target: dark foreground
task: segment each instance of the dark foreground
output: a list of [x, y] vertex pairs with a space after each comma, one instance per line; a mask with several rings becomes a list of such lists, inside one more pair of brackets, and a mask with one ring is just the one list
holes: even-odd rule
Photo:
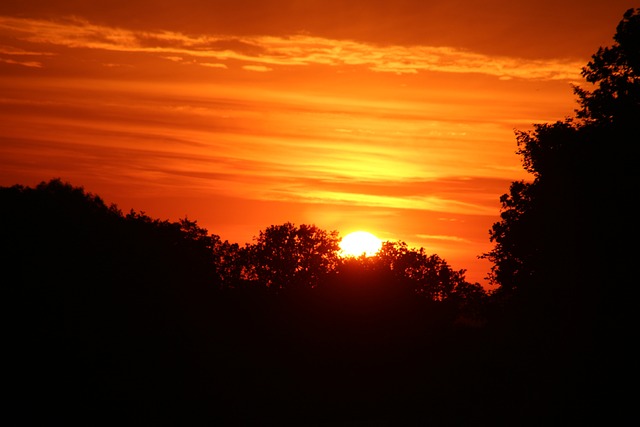
[[329, 297], [290, 298], [218, 295], [217, 299], [172, 303], [140, 299], [135, 295], [109, 295], [107, 290], [104, 295], [85, 295], [88, 300], [29, 297], [29, 303], [13, 300], [11, 336], [5, 350], [10, 356], [10, 409], [18, 409], [24, 420], [36, 418], [94, 423], [121, 417], [149, 424], [266, 425], [571, 425], [600, 415], [621, 370], [619, 366], [602, 366], [601, 350], [590, 330], [550, 331], [521, 325], [517, 327], [452, 325], [446, 315], [414, 301], [336, 301]]
[[469, 311], [458, 304], [427, 299], [402, 291], [385, 277], [366, 271], [319, 284], [318, 288], [277, 293], [260, 288], [220, 288], [212, 278], [209, 249], [179, 227], [136, 215], [126, 217], [79, 190], [53, 182], [34, 191], [13, 188], [0, 191], [2, 281], [5, 417], [15, 425], [62, 423], [69, 424], [217, 425], [376, 426], [421, 425], [575, 425], [594, 420], [617, 426], [632, 407], [626, 386], [631, 377], [633, 335], [628, 330], [629, 310], [606, 310], [570, 298], [555, 304], [553, 297], [522, 301], [489, 300]]

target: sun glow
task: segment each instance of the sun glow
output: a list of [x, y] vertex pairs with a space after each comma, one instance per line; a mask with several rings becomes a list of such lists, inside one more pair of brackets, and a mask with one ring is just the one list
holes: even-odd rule
[[353, 256], [357, 257], [362, 255], [369, 256], [375, 255], [380, 249], [382, 245], [382, 241], [374, 235], [365, 231], [356, 231], [345, 236], [340, 242], [341, 254], [344, 256]]

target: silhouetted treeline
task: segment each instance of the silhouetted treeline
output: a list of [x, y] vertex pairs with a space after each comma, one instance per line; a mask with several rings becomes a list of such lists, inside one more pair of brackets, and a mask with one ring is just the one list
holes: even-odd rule
[[79, 187], [55, 179], [32, 188], [19, 186], [0, 188], [3, 287], [11, 321], [9, 346], [15, 382], [11, 382], [13, 399], [26, 402], [142, 402], [169, 406], [202, 400], [219, 402], [226, 420], [260, 420], [254, 410], [281, 415], [276, 407], [280, 398], [289, 401], [286, 408], [302, 415], [305, 407], [328, 420], [340, 413], [369, 417], [364, 409], [404, 398], [407, 391], [398, 394], [394, 386], [418, 387], [412, 378], [424, 374], [423, 368], [414, 369], [439, 354], [428, 348], [449, 337], [448, 332], [482, 326], [486, 294], [479, 285], [465, 282], [463, 270], [455, 271], [440, 257], [410, 248], [402, 242], [386, 243], [378, 256], [342, 259], [338, 255], [338, 235], [312, 226], [287, 223], [262, 230], [253, 244], [242, 246], [222, 241], [186, 218], [177, 222], [161, 221], [133, 211], [126, 214]]
[[5, 207], [2, 212], [3, 264], [12, 271], [15, 289], [48, 287], [50, 291], [65, 286], [70, 288], [69, 296], [76, 297], [78, 291], [87, 293], [123, 291], [143, 303], [148, 295], [169, 300], [183, 294], [206, 295], [265, 298], [285, 297], [316, 298], [329, 294], [340, 294], [341, 298], [364, 299], [373, 294], [400, 295], [434, 305], [447, 306], [453, 316], [478, 314], [487, 296], [481, 285], [466, 282], [463, 270], [453, 270], [442, 258], [409, 247], [403, 242], [386, 242], [375, 257], [340, 257], [338, 232], [327, 232], [312, 225], [296, 226], [290, 223], [269, 227], [257, 236], [254, 243], [241, 246], [224, 241], [186, 218], [176, 222], [162, 221], [134, 211], [124, 214], [114, 205], [107, 206], [100, 197], [57, 179], [30, 188], [18, 185], [0, 189], [0, 200]]
[[[223, 241], [186, 219], [175, 223], [152, 219], [141, 213], [124, 213], [77, 187], [55, 180], [30, 188], [18, 186], [0, 189], [3, 290], [7, 305], [12, 401], [49, 408], [67, 420], [86, 407], [109, 411], [132, 405], [143, 420], [183, 422], [192, 416], [232, 425], [260, 425], [265, 421], [301, 425], [334, 425], [338, 420], [349, 425], [426, 422], [449, 423], [487, 422], [515, 416], [526, 417], [543, 398], [518, 395], [515, 391], [541, 392], [534, 384], [541, 368], [523, 369], [523, 348], [514, 348], [488, 320], [492, 319], [491, 297], [436, 255], [409, 248], [403, 243], [386, 243], [378, 256], [341, 259], [335, 255], [337, 235], [309, 226], [272, 226], [243, 248]], [[504, 399], [509, 408], [491, 409], [495, 399]], [[516, 358], [506, 363], [500, 359], [507, 353]], [[550, 410], [541, 406], [535, 420]]]
[[[18, 186], [0, 189], [3, 289], [11, 320], [10, 332], [16, 336], [10, 351], [19, 367], [13, 397], [44, 402], [63, 395], [70, 399], [107, 399], [156, 393], [161, 382], [178, 382], [179, 373], [165, 368], [168, 362], [184, 357], [183, 348], [189, 333], [183, 329], [190, 323], [186, 320], [201, 301], [209, 299], [208, 284], [213, 277], [207, 253], [208, 240], [200, 235], [190, 235], [194, 224], [187, 221], [176, 223], [154, 220], [142, 214], [123, 214], [113, 207], [107, 207], [101, 199], [56, 179], [33, 189]], [[173, 393], [183, 389], [176, 384]]]

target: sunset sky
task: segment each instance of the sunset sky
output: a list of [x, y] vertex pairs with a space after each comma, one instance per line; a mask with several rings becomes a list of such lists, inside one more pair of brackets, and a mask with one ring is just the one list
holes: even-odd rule
[[514, 180], [527, 179], [517, 155], [514, 129], [529, 130], [533, 123], [550, 122], [572, 115], [576, 105], [571, 84], [586, 86], [579, 72], [599, 47], [612, 45], [616, 26], [626, 9], [637, 6], [634, 1], [393, 0], [210, 0], [4, 1], [0, 3], [0, 186], [33, 185], [58, 177], [126, 210], [143, 211], [153, 218], [176, 220], [186, 216], [224, 239], [244, 245], [267, 226], [287, 222], [311, 224], [344, 234], [364, 229], [385, 240], [401, 240], [441, 256], [455, 269], [467, 269], [467, 280], [484, 283], [491, 264], [476, 257], [491, 248], [488, 230], [499, 218], [499, 198]]

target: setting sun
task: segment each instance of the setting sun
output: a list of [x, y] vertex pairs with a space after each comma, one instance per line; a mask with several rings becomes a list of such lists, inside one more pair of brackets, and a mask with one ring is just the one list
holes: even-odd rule
[[360, 256], [364, 254], [366, 256], [373, 256], [379, 251], [382, 245], [382, 241], [374, 235], [368, 232], [362, 231], [356, 231], [345, 236], [340, 243], [341, 253], [345, 256]]

